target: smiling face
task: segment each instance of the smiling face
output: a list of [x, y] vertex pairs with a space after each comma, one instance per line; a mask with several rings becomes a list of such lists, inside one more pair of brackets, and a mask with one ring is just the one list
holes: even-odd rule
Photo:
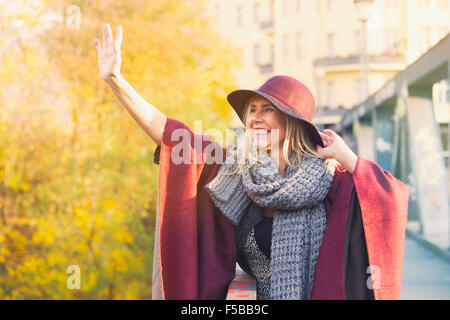
[[254, 98], [249, 105], [246, 120], [246, 129], [251, 130], [251, 135], [254, 146], [257, 150], [266, 149], [272, 149], [276, 144], [280, 150], [281, 149], [286, 135], [286, 116], [267, 100], [257, 95]]

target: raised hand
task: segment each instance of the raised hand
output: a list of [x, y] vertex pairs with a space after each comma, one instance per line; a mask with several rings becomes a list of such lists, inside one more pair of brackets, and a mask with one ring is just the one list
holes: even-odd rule
[[121, 24], [117, 28], [116, 35], [116, 39], [113, 37], [110, 25], [105, 23], [103, 30], [103, 42], [100, 44], [99, 40], [95, 38], [94, 41], [97, 50], [98, 56], [98, 61], [100, 74], [103, 80], [108, 80], [111, 76], [120, 74], [121, 60], [122, 29]]
[[340, 163], [351, 173], [353, 172], [356, 165], [357, 159], [356, 155], [339, 135], [332, 130], [326, 129], [319, 133], [322, 139], [324, 146], [324, 148], [317, 146], [317, 151], [320, 157], [327, 159], [331, 158], [336, 160]]

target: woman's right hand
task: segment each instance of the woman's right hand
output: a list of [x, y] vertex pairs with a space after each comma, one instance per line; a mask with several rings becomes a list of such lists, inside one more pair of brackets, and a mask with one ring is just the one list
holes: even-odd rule
[[97, 50], [98, 56], [98, 61], [100, 74], [103, 80], [108, 80], [111, 76], [120, 74], [121, 60], [122, 29], [121, 25], [117, 26], [116, 39], [113, 37], [110, 25], [105, 23], [103, 30], [103, 41], [101, 45], [99, 40], [95, 38], [94, 41]]

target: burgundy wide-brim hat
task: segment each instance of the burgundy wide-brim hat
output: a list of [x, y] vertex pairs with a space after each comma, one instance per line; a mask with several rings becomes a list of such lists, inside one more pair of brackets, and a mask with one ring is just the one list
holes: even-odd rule
[[256, 94], [268, 100], [277, 108], [284, 113], [288, 115], [301, 120], [310, 136], [315, 146], [318, 145], [324, 147], [322, 139], [316, 127], [312, 122], [312, 118], [315, 110], [315, 100], [310, 90], [301, 82], [293, 77], [281, 75], [279, 76], [274, 76], [269, 79], [257, 90], [236, 90], [232, 92], [227, 96], [227, 100], [234, 109], [244, 124], [244, 114], [245, 108], [248, 103]]

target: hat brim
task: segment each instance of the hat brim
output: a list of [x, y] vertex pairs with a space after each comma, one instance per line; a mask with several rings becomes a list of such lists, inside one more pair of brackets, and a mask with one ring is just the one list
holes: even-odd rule
[[307, 120], [301, 115], [286, 106], [281, 102], [277, 99], [264, 92], [256, 90], [251, 90], [239, 89], [241, 90], [236, 90], [227, 95], [227, 99], [230, 104], [236, 112], [240, 119], [245, 126], [244, 119], [244, 114], [245, 108], [248, 102], [256, 95], [258, 95], [265, 99], [269, 101], [277, 108], [282, 112], [292, 117], [302, 120], [311, 138], [314, 145], [319, 145], [324, 148], [324, 144], [317, 129], [314, 124]]

